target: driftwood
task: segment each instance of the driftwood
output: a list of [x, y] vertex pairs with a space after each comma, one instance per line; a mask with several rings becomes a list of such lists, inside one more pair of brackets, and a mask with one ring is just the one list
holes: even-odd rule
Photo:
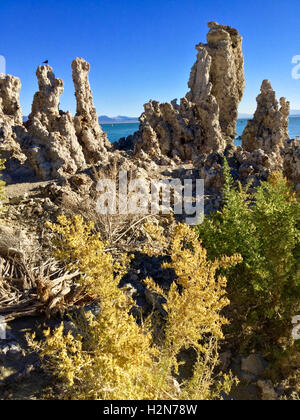
[[85, 305], [95, 301], [96, 297], [89, 295], [85, 292], [84, 288], [76, 284], [76, 280], [81, 275], [78, 271], [71, 273], [60, 268], [55, 260], [51, 259], [39, 266], [35, 267], [21, 259], [15, 258], [0, 258], [0, 316], [4, 317], [6, 322], [22, 317], [44, 315], [48, 317], [55, 312], [63, 313], [67, 307]]

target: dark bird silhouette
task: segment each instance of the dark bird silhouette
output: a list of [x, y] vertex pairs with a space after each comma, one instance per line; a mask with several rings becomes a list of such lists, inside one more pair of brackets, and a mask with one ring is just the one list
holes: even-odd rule
[[43, 64], [48, 64], [48, 60], [47, 60], [42, 63]]

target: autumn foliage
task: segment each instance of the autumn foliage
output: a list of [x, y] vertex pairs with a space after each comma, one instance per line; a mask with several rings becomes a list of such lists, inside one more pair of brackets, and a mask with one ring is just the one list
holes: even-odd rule
[[[232, 381], [230, 376], [220, 377], [216, 376], [215, 369], [218, 364], [218, 342], [223, 338], [222, 327], [227, 321], [221, 314], [222, 309], [229, 303], [225, 292], [226, 278], [215, 274], [220, 267], [228, 267], [241, 261], [241, 257], [235, 255], [229, 258], [225, 257], [212, 262], [207, 259], [206, 253], [195, 232], [185, 225], [176, 225], [170, 243], [162, 243], [162, 253], [168, 256], [170, 262], [166, 265], [176, 272], [176, 280], [168, 291], [163, 290], [150, 278], [145, 281], [150, 292], [161, 296], [164, 300], [163, 308], [166, 314], [160, 321], [162, 333], [159, 341], [153, 332], [157, 319], [153, 313], [139, 324], [130, 312], [135, 302], [118, 287], [120, 279], [129, 260], [125, 255], [119, 263], [115, 263], [98, 235], [93, 234], [93, 224], [83, 222], [82, 217], [77, 216], [72, 220], [61, 217], [57, 225], [51, 225], [52, 230], [58, 234], [55, 244], [57, 258], [69, 267], [82, 273], [81, 283], [99, 296], [100, 310], [98, 315], [83, 312], [72, 319], [77, 331], [65, 333], [63, 323], [59, 329], [45, 331], [45, 340], [40, 342], [31, 337], [31, 345], [40, 352], [46, 369], [60, 379], [62, 384], [61, 398], [70, 399], [149, 399], [153, 400], [166, 399], [210, 399], [219, 398], [221, 391], [229, 392]], [[181, 349], [193, 349], [196, 355], [190, 377], [184, 380], [180, 379], [178, 357]], [[145, 227], [159, 240], [159, 229], [149, 226]]]

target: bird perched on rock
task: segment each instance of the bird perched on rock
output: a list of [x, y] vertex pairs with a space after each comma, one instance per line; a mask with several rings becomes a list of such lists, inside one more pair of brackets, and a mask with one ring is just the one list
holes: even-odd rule
[[48, 60], [46, 60], [41, 64], [48, 64]]

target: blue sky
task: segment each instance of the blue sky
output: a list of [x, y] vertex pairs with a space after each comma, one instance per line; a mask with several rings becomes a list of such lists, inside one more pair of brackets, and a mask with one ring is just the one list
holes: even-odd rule
[[151, 99], [166, 101], [185, 96], [190, 69], [195, 60], [195, 45], [206, 40], [207, 22], [212, 20], [237, 28], [244, 38], [243, 47], [245, 58], [246, 89], [240, 112], [252, 112], [255, 108], [255, 100], [263, 79], [270, 79], [278, 97], [285, 96], [290, 100], [293, 109], [300, 109], [300, 79], [294, 80], [291, 75], [293, 56], [300, 55], [300, 0], [254, 0], [247, 2], [239, 0], [90, 0], [6, 0], [0, 2], [1, 29], [0, 44], [0, 54], [6, 57], [7, 73], [20, 77], [22, 82], [21, 100], [24, 116], [30, 112], [33, 95], [37, 88], [35, 73], [36, 67], [47, 58], [57, 76], [65, 81], [65, 90], [61, 99], [61, 109], [75, 111], [75, 102], [71, 71], [71, 62], [76, 57], [82, 57], [91, 63], [90, 81], [98, 114], [138, 116], [142, 112], [144, 103]]

